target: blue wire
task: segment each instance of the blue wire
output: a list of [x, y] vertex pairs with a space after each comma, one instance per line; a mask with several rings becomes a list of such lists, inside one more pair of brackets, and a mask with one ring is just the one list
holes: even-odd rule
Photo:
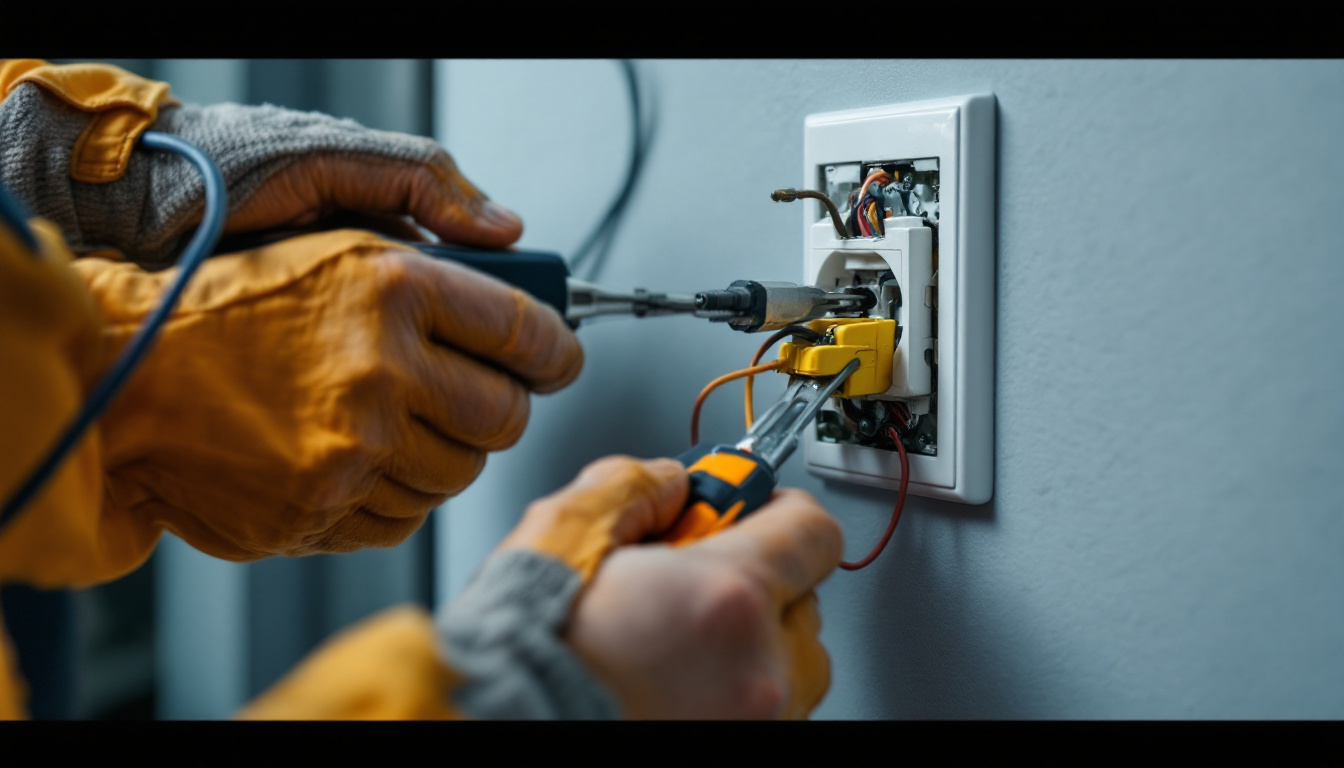
[[144, 321], [127, 346], [84, 403], [80, 411], [42, 461], [0, 511], [0, 528], [6, 525], [37, 493], [121, 390], [150, 348], [196, 269], [214, 249], [222, 233], [227, 213], [225, 184], [221, 172], [211, 159], [196, 146], [178, 137], [148, 130], [139, 141], [143, 147], [177, 153], [193, 163], [202, 174], [205, 186], [205, 210], [202, 222], [186, 247], [179, 262], [179, 274], [150, 316]]
[[642, 171], [653, 136], [654, 123], [645, 121], [646, 114], [641, 105], [639, 80], [632, 61], [623, 58], [619, 63], [625, 76], [631, 106], [632, 128], [632, 140], [630, 160], [623, 185], [602, 219], [570, 259], [571, 270], [577, 275], [580, 266], [592, 255], [593, 261], [587, 268], [586, 280], [594, 280], [600, 271], [612, 245], [615, 232], [620, 224]]

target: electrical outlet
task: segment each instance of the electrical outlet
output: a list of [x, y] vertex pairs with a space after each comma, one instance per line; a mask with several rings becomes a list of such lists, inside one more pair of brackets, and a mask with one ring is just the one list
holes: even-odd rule
[[[852, 400], [858, 408], [881, 409], [884, 401], [909, 411], [913, 424], [906, 439], [910, 466], [909, 493], [975, 504], [987, 502], [993, 495], [993, 439], [995, 296], [995, 97], [974, 95], [808, 116], [805, 123], [804, 187], [822, 190], [842, 212], [850, 236], [842, 239], [820, 201], [807, 200], [804, 231], [804, 282], [829, 290], [849, 287], [872, 290], [878, 300], [870, 315], [899, 322], [890, 390]], [[832, 479], [896, 489], [901, 477], [897, 452], [861, 435], [833, 402], [823, 410], [805, 440], [806, 464], [811, 472]], [[857, 210], [866, 181], [876, 180], [886, 219]]]

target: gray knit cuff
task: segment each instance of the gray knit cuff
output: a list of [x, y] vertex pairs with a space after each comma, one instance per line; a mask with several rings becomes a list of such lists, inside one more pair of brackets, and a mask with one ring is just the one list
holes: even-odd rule
[[440, 613], [438, 623], [450, 665], [467, 679], [454, 693], [455, 704], [465, 712], [482, 719], [614, 719], [621, 713], [613, 696], [596, 680], [560, 637], [582, 583], [577, 572], [552, 557], [523, 550], [511, 550], [491, 556], [456, 600]]
[[[26, 203], [34, 213], [56, 223], [76, 253], [114, 247], [132, 260], [153, 264], [173, 261], [203, 211], [204, 185], [198, 171], [186, 160], [166, 153], [135, 149], [124, 178], [108, 184], [88, 184], [70, 179], [72, 149], [92, 116], [62, 101], [34, 83], [20, 84], [0, 105], [0, 182]], [[317, 154], [369, 156], [417, 163], [444, 162], [446, 156], [432, 139], [369, 129], [354, 122], [314, 112], [301, 112], [270, 106], [221, 105], [164, 107], [151, 130], [175, 134], [201, 147], [220, 167], [228, 189], [230, 213], [240, 206], [271, 176], [302, 157]]]

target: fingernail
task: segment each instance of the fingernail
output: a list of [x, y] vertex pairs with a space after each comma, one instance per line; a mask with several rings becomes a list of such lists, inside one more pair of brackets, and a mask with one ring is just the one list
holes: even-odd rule
[[520, 217], [509, 209], [492, 201], [486, 200], [481, 207], [481, 218], [491, 226], [502, 229], [510, 229], [520, 227], [522, 223]]

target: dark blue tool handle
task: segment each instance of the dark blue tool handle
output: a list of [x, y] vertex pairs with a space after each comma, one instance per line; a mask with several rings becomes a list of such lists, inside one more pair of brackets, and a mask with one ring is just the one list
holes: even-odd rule
[[[685, 507], [690, 507], [699, 502], [704, 502], [721, 514], [726, 513], [739, 501], [746, 502], [738, 517], [744, 517], [765, 504], [771, 497], [777, 481], [774, 471], [757, 456], [736, 449], [730, 446], [701, 443], [677, 457], [689, 469], [689, 493]], [[751, 460], [757, 467], [746, 477], [732, 482], [714, 474], [713, 462], [702, 461], [713, 454], [728, 454]]]
[[568, 286], [569, 271], [566, 260], [554, 253], [526, 250], [489, 250], [428, 243], [414, 243], [415, 247], [431, 257], [454, 261], [497, 278], [526, 292], [539, 301], [555, 308], [563, 318], [568, 308]]

